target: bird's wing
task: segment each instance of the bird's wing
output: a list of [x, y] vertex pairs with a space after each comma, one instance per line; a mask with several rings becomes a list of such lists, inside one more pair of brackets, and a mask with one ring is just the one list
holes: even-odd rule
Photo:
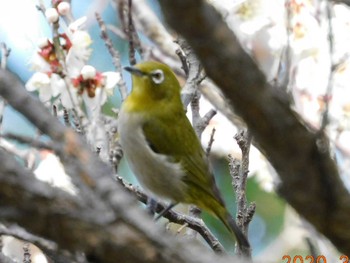
[[[210, 172], [206, 156], [202, 148], [199, 140], [185, 114], [179, 114], [171, 119], [167, 116], [163, 115], [163, 119], [159, 118], [150, 120], [146, 120], [143, 129], [146, 139], [149, 144], [151, 149], [156, 153], [168, 156], [168, 160], [174, 162], [180, 162], [185, 172], [185, 175], [183, 179], [187, 185], [196, 187], [197, 189], [201, 189], [203, 194], [208, 194], [217, 198], [216, 189], [214, 185], [213, 178]], [[168, 124], [172, 127], [165, 126], [164, 123]]]

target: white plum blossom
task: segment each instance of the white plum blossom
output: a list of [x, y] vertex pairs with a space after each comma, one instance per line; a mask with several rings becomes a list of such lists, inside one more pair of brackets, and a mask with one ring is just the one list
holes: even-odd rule
[[78, 75], [81, 68], [83, 67], [90, 57], [92, 51], [90, 47], [92, 41], [89, 34], [85, 31], [75, 31], [75, 32], [71, 34], [71, 38], [70, 38], [72, 45], [66, 57], [66, 64], [67, 70], [70, 76], [74, 76]]
[[[35, 52], [32, 56], [29, 62], [30, 66], [30, 68], [32, 71], [43, 72], [49, 72], [51, 71], [50, 64], [38, 53], [40, 52]], [[38, 45], [39, 49], [40, 50], [46, 46], [50, 43], [48, 39], [47, 38], [43, 38], [38, 41]]]
[[[91, 50], [90, 46], [92, 42], [89, 33], [81, 29], [87, 18], [81, 18], [70, 24], [71, 26], [66, 27], [66, 32], [59, 34], [58, 38], [60, 50], [57, 50], [57, 44], [55, 45], [52, 40], [45, 38], [39, 40], [38, 45], [38, 51], [35, 52], [30, 61], [31, 69], [35, 71], [33, 75], [26, 84], [27, 91], [38, 91], [40, 101], [47, 102], [54, 98], [59, 98], [63, 105], [69, 108], [78, 105], [77, 94], [77, 89], [73, 87], [71, 80], [78, 77], [82, 69], [91, 55]], [[64, 4], [62, 2], [58, 5]]]
[[116, 72], [105, 72], [101, 74], [104, 78], [104, 85], [96, 89], [96, 96], [93, 98], [89, 97], [85, 92], [83, 99], [84, 98], [85, 103], [93, 110], [100, 106], [101, 106], [106, 102], [108, 97], [113, 95], [113, 92], [115, 87], [120, 80], [121, 78], [120, 74]]
[[59, 95], [65, 86], [64, 82], [61, 77], [56, 74], [52, 73], [50, 77], [47, 73], [37, 72], [33, 74], [33, 75], [27, 82], [25, 86], [27, 90], [31, 92], [36, 91], [38, 91], [39, 95], [39, 99], [43, 102], [47, 102], [53, 97], [55, 97]]
[[82, 17], [70, 24], [66, 31], [68, 37], [71, 43], [71, 47], [68, 52], [66, 58], [66, 62], [67, 70], [71, 77], [77, 76], [80, 72], [81, 69], [86, 63], [91, 56], [92, 50], [90, 47], [92, 43], [92, 39], [87, 31], [83, 30], [86, 21], [86, 17]]
[[119, 81], [121, 77], [119, 73], [115, 72], [107, 72], [101, 73], [96, 70], [93, 66], [89, 65], [85, 65], [81, 70], [80, 74], [72, 80], [73, 85], [76, 89], [75, 96], [80, 95], [83, 99], [86, 105], [90, 110], [94, 110], [98, 108], [103, 105], [106, 101], [108, 96], [113, 95], [113, 90], [116, 85]]
[[34, 171], [36, 178], [42, 181], [49, 183], [52, 187], [57, 187], [67, 192], [72, 195], [76, 195], [78, 193], [78, 189], [74, 186], [71, 179], [69, 175], [66, 174], [64, 167], [60, 160], [56, 155], [51, 152], [47, 150], [40, 151], [41, 160], [38, 166]]
[[260, 0], [244, 0], [246, 1], [241, 1], [230, 11], [231, 15], [226, 19], [229, 25], [239, 36], [243, 40], [250, 37], [262, 28], [268, 25], [272, 25], [283, 24], [283, 18], [284, 13], [283, 8], [283, 2], [279, 0], [270, 0], [268, 4], [266, 4], [266, 1]]

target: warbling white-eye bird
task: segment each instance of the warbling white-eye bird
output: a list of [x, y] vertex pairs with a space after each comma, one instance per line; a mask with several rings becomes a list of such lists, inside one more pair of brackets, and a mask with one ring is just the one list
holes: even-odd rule
[[220, 219], [223, 223], [236, 237], [239, 248], [244, 255], [250, 256], [250, 244], [229, 213], [217, 188], [213, 176], [210, 171], [206, 155], [194, 130], [186, 116], [180, 96], [181, 87], [175, 75], [168, 66], [153, 61], [139, 63], [133, 67], [124, 68], [131, 73], [133, 85], [131, 93], [124, 102], [119, 113], [118, 127], [119, 139], [125, 155], [132, 170], [138, 179], [141, 185], [157, 197], [164, 198], [175, 204], [180, 203], [193, 204], [213, 214]]

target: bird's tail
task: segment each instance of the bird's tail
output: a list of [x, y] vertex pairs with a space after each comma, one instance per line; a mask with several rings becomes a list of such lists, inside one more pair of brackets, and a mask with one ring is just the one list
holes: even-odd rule
[[233, 233], [237, 241], [241, 254], [246, 257], [249, 258], [251, 257], [251, 250], [249, 242], [246, 237], [241, 230], [237, 225], [235, 221], [228, 211], [224, 206], [217, 207], [214, 212], [215, 214], [222, 222], [231, 233]]

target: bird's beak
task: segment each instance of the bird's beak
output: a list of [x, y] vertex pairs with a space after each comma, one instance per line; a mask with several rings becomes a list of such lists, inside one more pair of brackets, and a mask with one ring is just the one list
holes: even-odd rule
[[124, 69], [134, 75], [142, 77], [143, 76], [147, 75], [146, 73], [135, 67], [131, 67], [127, 66], [128, 67], [124, 67]]

